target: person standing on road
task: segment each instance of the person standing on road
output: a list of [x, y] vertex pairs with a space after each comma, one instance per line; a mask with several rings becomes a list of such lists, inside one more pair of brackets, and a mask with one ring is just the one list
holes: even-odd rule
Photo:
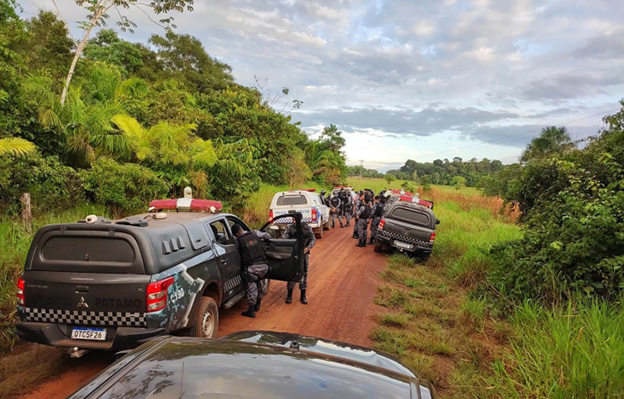
[[[359, 190], [357, 198], [355, 202], [355, 208], [356, 212], [357, 212], [363, 203], [363, 192]], [[354, 222], [353, 234], [353, 238], [358, 240], [359, 236], [357, 228], [357, 220], [355, 224]]]
[[379, 194], [374, 199], [374, 203], [371, 210], [371, 222], [370, 226], [371, 236], [369, 244], [374, 244], [377, 235], [379, 224], [380, 223], [384, 208], [384, 205]]
[[249, 307], [247, 311], [240, 313], [246, 317], [255, 318], [255, 314], [260, 308], [261, 301], [264, 295], [261, 282], [266, 276], [269, 270], [267, 262], [266, 255], [262, 240], [267, 240], [271, 238], [268, 233], [256, 230], [247, 232], [238, 224], [234, 224], [231, 228], [232, 232], [236, 238], [237, 244], [241, 258], [242, 273], [243, 277], [246, 281], [246, 292]]
[[359, 247], [365, 247], [366, 245], [368, 222], [371, 215], [371, 208], [370, 204], [366, 203], [365, 199], [363, 194], [361, 194], [360, 199], [361, 204], [356, 214], [357, 220], [356, 224], [359, 242], [356, 246]]
[[336, 217], [339, 222], [340, 228], [344, 228], [342, 221], [341, 215], [342, 201], [338, 195], [333, 195], [329, 201], [329, 205], [331, 214], [331, 224], [334, 228]]
[[[300, 302], [303, 304], [307, 304], [306, 292], [308, 284], [309, 255], [311, 248], [315, 246], [316, 241], [314, 233], [311, 227], [306, 222], [302, 222], [304, 253], [304, 273], [300, 282], [299, 281], [300, 295]], [[288, 225], [282, 236], [283, 239], [297, 238], [296, 226], [294, 223]], [[296, 282], [290, 280], [287, 284], [287, 294], [286, 303], [288, 304], [292, 303], [292, 295]]]

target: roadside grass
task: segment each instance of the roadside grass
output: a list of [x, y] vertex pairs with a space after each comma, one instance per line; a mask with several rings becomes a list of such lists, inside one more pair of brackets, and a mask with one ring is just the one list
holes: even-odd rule
[[434, 213], [441, 222], [437, 229], [437, 238], [431, 258], [426, 263], [419, 263], [413, 259], [399, 254], [388, 255], [388, 268], [380, 274], [386, 282], [379, 289], [374, 302], [386, 309], [377, 320], [380, 326], [370, 334], [377, 348], [393, 353], [423, 377], [433, 382], [442, 397], [464, 398], [469, 397], [496, 397], [485, 378], [495, 375], [492, 365], [496, 359], [502, 359], [509, 343], [511, 327], [507, 321], [495, 319], [489, 303], [485, 299], [470, 296], [472, 289], [486, 282], [487, 271], [491, 261], [487, 254], [493, 243], [518, 238], [520, 234], [519, 227], [509, 223], [514, 218], [500, 213], [502, 200], [483, 197], [475, 190], [458, 190], [435, 187], [421, 197], [435, 201]]
[[56, 212], [51, 212], [34, 219], [32, 233], [28, 233], [18, 218], [3, 218], [0, 222], [0, 354], [9, 350], [15, 345], [16, 303], [16, 282], [23, 269], [26, 256], [35, 232], [40, 227], [47, 224], [76, 221], [84, 218], [91, 213], [108, 217], [106, 207], [93, 205], [83, 205], [72, 209]]
[[493, 365], [494, 375], [487, 379], [491, 389], [504, 398], [545, 398], [552, 399], [575, 398], [624, 398], [624, 313], [621, 304], [589, 303], [581, 303], [549, 310], [530, 302], [526, 302], [514, 313], [513, 320], [515, 338], [512, 342], [510, 351]]

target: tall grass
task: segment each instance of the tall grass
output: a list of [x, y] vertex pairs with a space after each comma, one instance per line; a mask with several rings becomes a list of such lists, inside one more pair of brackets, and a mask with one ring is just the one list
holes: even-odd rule
[[495, 375], [488, 379], [495, 391], [503, 398], [543, 398], [548, 399], [589, 398], [624, 398], [624, 312], [620, 305], [600, 303], [569, 305], [565, 308], [547, 310], [536, 304], [526, 302], [518, 309], [513, 317], [515, 336], [508, 356], [494, 365]]
[[17, 280], [23, 269], [25, 259], [34, 234], [39, 227], [48, 224], [66, 222], [72, 222], [83, 219], [90, 214], [107, 216], [106, 208], [102, 206], [90, 205], [85, 205], [59, 212], [50, 212], [34, 220], [32, 233], [28, 233], [18, 218], [3, 218], [0, 222], [0, 353], [9, 349], [15, 344], [15, 338], [16, 284]]

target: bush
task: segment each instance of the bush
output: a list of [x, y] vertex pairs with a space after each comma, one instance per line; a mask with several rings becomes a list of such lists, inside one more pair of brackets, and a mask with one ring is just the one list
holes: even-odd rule
[[20, 196], [27, 191], [31, 194], [31, 201], [33, 213], [37, 215], [49, 210], [62, 209], [81, 204], [85, 201], [85, 194], [80, 176], [73, 168], [63, 165], [57, 156], [44, 157], [37, 153], [22, 157], [17, 157], [6, 155], [0, 157], [0, 213], [15, 215], [21, 213]]
[[155, 172], [139, 165], [130, 163], [120, 164], [109, 158], [102, 157], [95, 161], [91, 169], [82, 172], [85, 190], [93, 197], [95, 202], [106, 205], [116, 219], [132, 213], [136, 213], [147, 210], [149, 201], [156, 198], [162, 198], [170, 190], [166, 183], [157, 176]]

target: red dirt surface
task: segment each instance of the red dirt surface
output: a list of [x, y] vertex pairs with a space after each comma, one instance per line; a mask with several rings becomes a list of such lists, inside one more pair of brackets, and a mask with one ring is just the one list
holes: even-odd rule
[[[386, 266], [385, 256], [374, 252], [372, 245], [365, 248], [355, 248], [357, 241], [351, 238], [353, 229], [351, 227], [342, 229], [338, 228], [324, 232], [324, 238], [317, 241], [310, 255], [308, 298], [309, 304], [305, 306], [299, 302], [299, 290], [297, 286], [293, 298], [293, 303], [289, 305], [284, 302], [286, 295], [286, 283], [273, 281], [269, 290], [255, 319], [250, 319], [239, 315], [247, 306], [245, 299], [229, 310], [222, 310], [219, 329], [219, 337], [242, 330], [266, 330], [286, 332], [308, 335], [366, 346], [371, 346], [370, 333], [376, 325], [374, 317], [379, 307], [372, 302], [377, 288], [383, 281], [377, 276]], [[42, 384], [29, 394], [18, 395], [24, 399], [49, 399], [64, 398], [83, 385], [100, 371], [110, 364], [110, 354], [95, 353], [79, 360], [67, 371]]]

